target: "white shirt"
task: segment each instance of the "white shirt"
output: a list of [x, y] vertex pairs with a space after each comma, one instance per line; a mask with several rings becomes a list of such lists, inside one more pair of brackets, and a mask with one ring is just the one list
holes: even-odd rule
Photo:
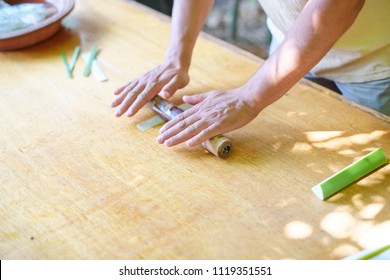
[[[315, 75], [337, 81], [349, 83], [358, 82], [364, 82], [382, 79], [390, 77], [390, 0], [366, 0], [364, 5], [357, 18], [350, 28], [339, 39], [327, 54], [310, 72]], [[259, 0], [268, 17], [267, 22], [274, 40], [280, 43], [283, 39], [299, 14], [309, 0]]]

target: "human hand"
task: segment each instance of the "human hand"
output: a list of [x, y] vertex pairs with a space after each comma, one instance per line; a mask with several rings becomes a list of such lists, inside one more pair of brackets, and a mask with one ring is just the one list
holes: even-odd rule
[[138, 78], [120, 87], [113, 92], [117, 96], [110, 105], [113, 107], [118, 107], [115, 113], [115, 116], [119, 117], [125, 113], [129, 117], [133, 116], [142, 107], [156, 95], [161, 92], [162, 97], [166, 99], [170, 98], [177, 90], [186, 86], [189, 82], [188, 70], [183, 68], [178, 67], [171, 63], [164, 62], [164, 63], [144, 74]]
[[183, 97], [184, 102], [194, 105], [193, 107], [185, 111], [164, 125], [160, 130], [161, 135], [157, 139], [158, 143], [163, 143], [168, 146], [173, 146], [186, 141], [187, 146], [192, 147], [196, 146], [217, 135], [225, 133], [241, 127], [247, 124], [255, 118], [259, 112], [255, 107], [253, 102], [245, 92], [241, 89], [234, 89], [225, 91], [217, 90], [196, 95]]

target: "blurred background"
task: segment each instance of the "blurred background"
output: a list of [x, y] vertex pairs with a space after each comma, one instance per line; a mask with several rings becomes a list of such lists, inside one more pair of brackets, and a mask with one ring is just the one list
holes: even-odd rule
[[[216, 0], [203, 30], [208, 33], [223, 40], [233, 44], [258, 56], [264, 59], [268, 56], [269, 45], [271, 37], [265, 23], [266, 19], [265, 15], [260, 5], [257, 0]], [[173, 0], [136, 0], [136, 1], [152, 8], [170, 16], [172, 10]]]

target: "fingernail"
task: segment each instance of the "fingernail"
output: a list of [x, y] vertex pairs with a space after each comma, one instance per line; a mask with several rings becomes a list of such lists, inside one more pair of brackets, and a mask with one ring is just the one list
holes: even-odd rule
[[190, 147], [194, 147], [195, 145], [194, 144], [194, 140], [190, 139], [191, 140], [186, 141], [186, 146]]
[[172, 141], [170, 138], [168, 141], [167, 139], [164, 143], [165, 145], [169, 147], [170, 146], [172, 145]]
[[120, 116], [121, 112], [122, 111], [118, 110], [115, 112], [115, 116]]
[[163, 138], [163, 136], [161, 135], [157, 138], [157, 142], [160, 144], [164, 143]]

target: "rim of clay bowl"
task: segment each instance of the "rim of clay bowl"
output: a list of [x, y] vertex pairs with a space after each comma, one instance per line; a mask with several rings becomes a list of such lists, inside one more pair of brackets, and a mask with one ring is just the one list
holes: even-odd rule
[[76, 1], [72, 0], [43, 0], [41, 1], [19, 1], [22, 3], [48, 3], [52, 5], [57, 8], [58, 12], [51, 16], [50, 16], [37, 24], [24, 28], [14, 31], [5, 33], [0, 35], [0, 40], [13, 38], [27, 34], [43, 28], [62, 19], [70, 13], [74, 7]]

